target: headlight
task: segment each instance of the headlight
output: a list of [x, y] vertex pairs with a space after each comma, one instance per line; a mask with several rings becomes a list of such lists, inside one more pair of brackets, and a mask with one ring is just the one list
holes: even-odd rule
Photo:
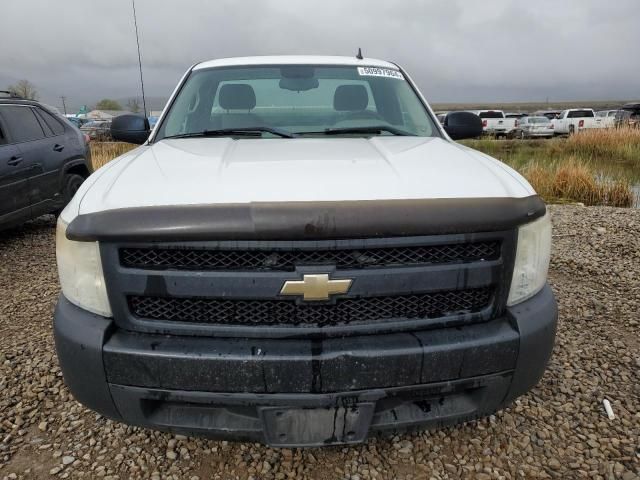
[[60, 216], [57, 223], [56, 240], [56, 252], [59, 278], [63, 294], [71, 302], [79, 307], [101, 316], [110, 317], [112, 313], [107, 296], [98, 243], [94, 242], [79, 242], [68, 240], [66, 236], [67, 225]]
[[517, 249], [514, 270], [507, 305], [511, 306], [530, 298], [540, 291], [545, 286], [550, 258], [551, 240], [551, 224], [548, 212], [541, 218], [520, 227], [518, 232]]

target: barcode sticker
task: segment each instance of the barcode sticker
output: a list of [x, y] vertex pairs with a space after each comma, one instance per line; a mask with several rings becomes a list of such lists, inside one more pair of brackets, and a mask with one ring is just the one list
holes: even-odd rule
[[401, 72], [393, 69], [374, 67], [358, 67], [358, 71], [359, 75], [364, 76], [372, 76], [394, 78], [400, 80], [404, 80], [404, 77]]

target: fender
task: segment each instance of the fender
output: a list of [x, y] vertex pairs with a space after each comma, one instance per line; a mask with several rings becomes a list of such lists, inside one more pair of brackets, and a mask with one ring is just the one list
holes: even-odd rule
[[78, 166], [82, 166], [86, 169], [88, 174], [85, 178], [92, 174], [92, 169], [89, 165], [90, 163], [82, 156], [78, 155], [66, 160], [62, 166], [59, 171], [58, 178], [58, 198], [62, 197], [64, 186], [64, 178], [67, 173], [73, 168]]
[[62, 187], [63, 183], [63, 179], [67, 172], [71, 169], [77, 166], [81, 165], [86, 168], [89, 175], [93, 173], [93, 169], [90, 167], [90, 163], [84, 157], [80, 156], [74, 156], [67, 160], [66, 160], [61, 169], [59, 175], [59, 183]]

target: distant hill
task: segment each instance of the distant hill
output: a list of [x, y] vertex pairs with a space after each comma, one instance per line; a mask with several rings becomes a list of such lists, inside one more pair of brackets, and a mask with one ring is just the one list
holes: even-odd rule
[[501, 103], [483, 103], [479, 102], [471, 103], [432, 103], [430, 104], [434, 111], [471, 110], [491, 109], [500, 110], [507, 112], [531, 112], [539, 110], [561, 110], [580, 107], [592, 108], [595, 110], [602, 110], [615, 109], [632, 100], [600, 100], [596, 101], [585, 100], [583, 101], [559, 102], [523, 102]]

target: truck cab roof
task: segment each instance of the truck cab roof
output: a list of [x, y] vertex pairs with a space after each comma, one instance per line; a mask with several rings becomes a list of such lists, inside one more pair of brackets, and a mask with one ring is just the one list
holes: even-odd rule
[[219, 67], [244, 66], [269, 65], [304, 65], [308, 64], [321, 65], [370, 66], [384, 68], [399, 69], [396, 64], [386, 61], [370, 58], [359, 59], [355, 57], [341, 56], [298, 55], [297, 55], [285, 55], [281, 56], [255, 56], [213, 59], [196, 64], [192, 70], [196, 70]]

